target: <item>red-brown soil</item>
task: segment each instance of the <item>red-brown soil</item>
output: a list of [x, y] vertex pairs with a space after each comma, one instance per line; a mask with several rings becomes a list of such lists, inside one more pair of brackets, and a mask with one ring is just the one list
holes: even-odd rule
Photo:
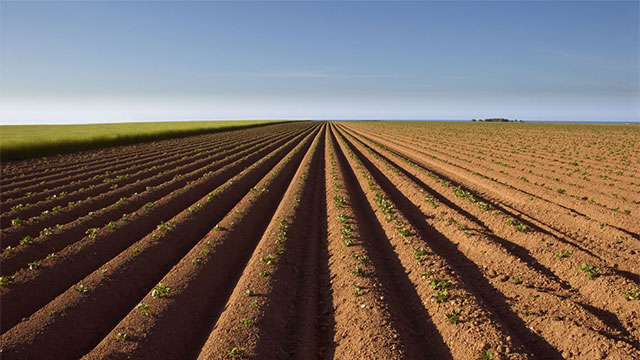
[[639, 152], [640, 130], [634, 126], [387, 122], [299, 122], [2, 164], [0, 185], [1, 213], [0, 356], [4, 359], [242, 359], [640, 359], [640, 206]]

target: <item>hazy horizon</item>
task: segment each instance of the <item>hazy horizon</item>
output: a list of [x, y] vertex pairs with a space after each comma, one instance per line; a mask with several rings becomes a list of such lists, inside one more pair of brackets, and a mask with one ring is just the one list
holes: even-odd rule
[[337, 119], [458, 120], [499, 117], [529, 121], [586, 121], [637, 122], [640, 118], [640, 4], [634, 1], [544, 2], [519, 1], [417, 2], [388, 1], [376, 2], [92, 2], [33, 2], [1, 1], [0, 8], [0, 124], [44, 124], [198, 120], [277, 119]]

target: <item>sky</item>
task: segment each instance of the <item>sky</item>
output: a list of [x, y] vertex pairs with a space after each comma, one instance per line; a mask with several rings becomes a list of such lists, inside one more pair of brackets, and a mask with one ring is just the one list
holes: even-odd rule
[[84, 123], [141, 121], [231, 119], [461, 119], [496, 117], [552, 121], [640, 121], [640, 1], [503, 1], [289, 1], [285, 2], [257, 1], [0, 1], [0, 124]]

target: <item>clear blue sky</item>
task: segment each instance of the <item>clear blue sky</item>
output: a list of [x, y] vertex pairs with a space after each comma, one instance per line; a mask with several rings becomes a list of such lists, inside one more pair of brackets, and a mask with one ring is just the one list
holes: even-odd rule
[[466, 119], [498, 116], [530, 120], [637, 121], [640, 117], [640, 61], [639, 2], [546, 2], [530, 1], [489, 2], [485, 1], [461, 2], [179, 2], [96, 2], [84, 1], [10, 2], [2, 0], [0, 7], [0, 118], [3, 123], [32, 123], [261, 118], [364, 119]]

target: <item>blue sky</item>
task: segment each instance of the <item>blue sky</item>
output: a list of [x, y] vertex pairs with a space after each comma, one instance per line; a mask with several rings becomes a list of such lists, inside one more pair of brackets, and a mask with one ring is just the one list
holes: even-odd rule
[[316, 119], [461, 119], [503, 117], [533, 120], [591, 121], [637, 121], [640, 117], [640, 62], [639, 1], [616, 2], [466, 1], [438, 2], [226, 2], [150, 1], [126, 2], [71, 1], [21, 2], [1, 1], [0, 14], [0, 120], [4, 123], [64, 123], [210, 119], [260, 119], [283, 118]]

